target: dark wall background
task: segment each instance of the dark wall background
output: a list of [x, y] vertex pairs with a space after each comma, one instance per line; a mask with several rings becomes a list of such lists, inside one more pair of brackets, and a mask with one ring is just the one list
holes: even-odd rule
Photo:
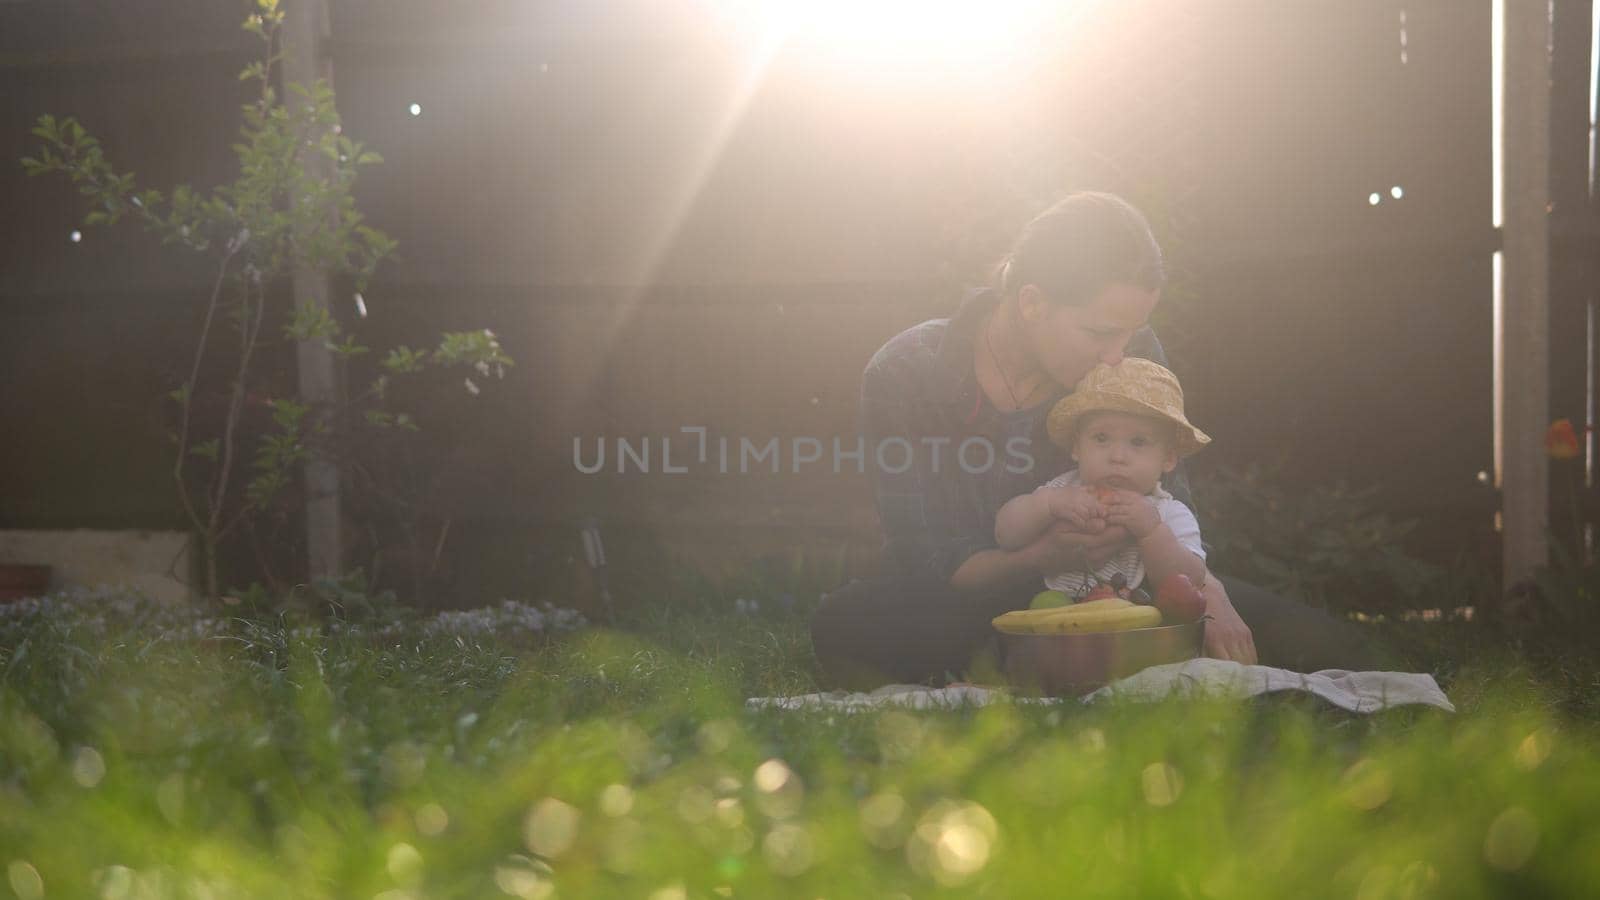
[[[903, 327], [948, 311], [1029, 214], [1065, 188], [1117, 189], [1144, 206], [1163, 235], [1177, 277], [1157, 321], [1187, 388], [1193, 418], [1217, 439], [1195, 468], [1284, 457], [1296, 479], [1383, 484], [1394, 511], [1428, 519], [1437, 551], [1479, 540], [1489, 527], [1473, 476], [1491, 466], [1489, 2], [1265, 2], [1096, 4], [1061, 35], [1036, 35], [1032, 76], [1008, 89], [959, 78], [923, 82], [838, 68], [802, 52], [780, 55], [748, 90], [741, 49], [668, 4], [342, 0], [334, 5], [334, 70], [346, 131], [387, 158], [365, 176], [360, 199], [372, 222], [400, 240], [401, 256], [365, 295], [371, 317], [351, 325], [372, 344], [417, 343], [442, 328], [492, 327], [519, 364], [475, 399], [453, 384], [429, 394], [422, 412], [457, 533], [515, 546], [537, 528], [562, 530], [587, 511], [732, 553], [813, 540], [871, 540], [875, 522], [862, 477], [581, 477], [571, 465], [572, 437], [663, 435], [692, 423], [732, 437], [851, 434], [859, 372], [875, 347]], [[62, 179], [26, 179], [14, 161], [34, 149], [27, 129], [41, 112], [77, 116], [144, 185], [213, 184], [231, 175], [231, 143], [254, 39], [237, 28], [248, 4], [171, 0], [153, 3], [0, 2], [0, 424], [0, 527], [176, 527], [161, 403], [185, 370], [206, 268], [127, 229], [88, 229], [81, 244], [66, 239], [87, 210]]]

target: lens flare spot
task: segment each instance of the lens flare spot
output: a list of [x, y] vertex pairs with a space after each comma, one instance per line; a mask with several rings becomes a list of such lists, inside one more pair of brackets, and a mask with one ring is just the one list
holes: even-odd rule
[[625, 875], [636, 871], [642, 859], [642, 850], [650, 845], [642, 825], [630, 818], [623, 818], [614, 822], [605, 836], [601, 845], [602, 863], [609, 871]]
[[731, 744], [733, 739], [737, 732], [737, 727], [733, 722], [724, 719], [708, 722], [701, 726], [696, 735], [697, 744], [702, 752], [708, 755], [715, 755], [725, 752]]
[[766, 761], [756, 768], [752, 781], [757, 791], [756, 803], [761, 812], [769, 818], [777, 819], [788, 818], [798, 813], [805, 797], [803, 781], [781, 760], [774, 758]]
[[524, 825], [524, 837], [526, 845], [532, 852], [547, 858], [556, 858], [568, 851], [576, 840], [581, 814], [576, 808], [556, 798], [547, 797], [537, 803], [527, 814]]
[[948, 887], [962, 884], [985, 867], [989, 861], [998, 838], [998, 824], [991, 814], [982, 806], [971, 801], [946, 801], [938, 802], [921, 817], [906, 848], [907, 858], [913, 869]]
[[1350, 766], [1341, 777], [1340, 794], [1348, 804], [1359, 810], [1370, 811], [1383, 806], [1391, 797], [1393, 790], [1393, 780], [1386, 769], [1369, 759], [1362, 759]]
[[495, 869], [494, 878], [496, 885], [504, 894], [529, 900], [544, 900], [555, 895], [554, 883], [547, 877], [552, 873], [548, 867], [538, 861], [519, 855], [513, 855]]
[[1529, 811], [1520, 807], [1511, 807], [1499, 815], [1488, 828], [1483, 849], [1485, 859], [1494, 868], [1508, 872], [1520, 869], [1528, 862], [1537, 847], [1539, 833], [1538, 822]]
[[799, 824], [783, 823], [773, 828], [762, 842], [762, 853], [769, 866], [778, 874], [789, 877], [797, 876], [810, 868], [815, 859], [814, 843], [808, 831]]
[[449, 824], [449, 817], [447, 811], [440, 805], [436, 803], [429, 803], [419, 807], [414, 816], [417, 829], [422, 834], [430, 837], [437, 836], [445, 831]]
[[718, 822], [727, 828], [735, 828], [743, 824], [745, 819], [743, 807], [736, 798], [726, 797], [716, 801], [715, 806], [715, 815]]
[[882, 792], [871, 795], [862, 802], [859, 811], [860, 825], [869, 842], [881, 848], [890, 849], [898, 846], [906, 839], [904, 826], [907, 804], [899, 794], [892, 792]]
[[782, 789], [794, 776], [792, 770], [781, 760], [774, 758], [766, 761], [759, 765], [754, 772], [754, 783], [758, 791], [766, 793], [773, 793]]
[[599, 806], [602, 813], [608, 817], [617, 818], [625, 816], [632, 810], [634, 803], [634, 793], [628, 786], [618, 783], [614, 783], [604, 788], [599, 795]]
[[74, 756], [72, 766], [72, 777], [76, 783], [85, 788], [95, 788], [103, 779], [106, 773], [106, 767], [102, 756], [94, 748], [85, 746], [78, 749]]
[[399, 884], [413, 885], [420, 881], [423, 863], [423, 857], [415, 847], [408, 843], [402, 842], [393, 845], [387, 853], [386, 868], [391, 877]]
[[20, 900], [38, 900], [44, 896], [44, 886], [42, 878], [36, 868], [26, 860], [14, 860], [9, 863], [7, 870], [8, 880], [12, 890]]
[[920, 719], [904, 712], [892, 711], [881, 715], [875, 724], [880, 751], [888, 761], [907, 760], [916, 755], [925, 738], [925, 723]]
[[1542, 765], [1549, 756], [1553, 748], [1553, 735], [1545, 729], [1538, 729], [1526, 736], [1520, 743], [1515, 751], [1514, 760], [1518, 767], [1530, 771]]
[[1089, 727], [1078, 733], [1077, 737], [1079, 748], [1086, 753], [1103, 753], [1107, 747], [1107, 741], [1104, 733], [1100, 728]]
[[1146, 802], [1152, 806], [1163, 807], [1171, 805], [1180, 797], [1184, 787], [1183, 777], [1174, 767], [1165, 763], [1152, 763], [1144, 768], [1141, 774], [1141, 787]]

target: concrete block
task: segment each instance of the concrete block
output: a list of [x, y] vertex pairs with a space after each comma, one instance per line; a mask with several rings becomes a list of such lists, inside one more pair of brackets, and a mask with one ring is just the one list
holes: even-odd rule
[[0, 530], [0, 562], [49, 565], [53, 568], [51, 591], [74, 587], [125, 586], [164, 602], [186, 602], [193, 596], [187, 582], [190, 571], [190, 539], [185, 532], [120, 530], [79, 530]]

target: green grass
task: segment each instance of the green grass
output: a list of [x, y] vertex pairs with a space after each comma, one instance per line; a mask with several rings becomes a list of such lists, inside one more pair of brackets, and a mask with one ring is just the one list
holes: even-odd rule
[[1600, 878], [1600, 749], [1582, 674], [1562, 682], [1559, 668], [1514, 655], [1477, 656], [1494, 638], [1437, 630], [1411, 639], [1419, 660], [1435, 663], [1461, 713], [1405, 708], [1370, 717], [1347, 716], [1308, 698], [1083, 707], [1000, 705], [977, 710], [859, 714], [747, 712], [744, 697], [816, 690], [802, 610], [738, 616], [721, 597], [675, 611], [653, 608], [618, 625], [545, 635], [504, 628], [492, 635], [374, 612], [359, 628], [303, 628], [267, 619], [207, 622], [129, 602], [103, 613], [104, 596], [0, 618], [0, 896], [47, 897], [997, 897], [1584, 896]]

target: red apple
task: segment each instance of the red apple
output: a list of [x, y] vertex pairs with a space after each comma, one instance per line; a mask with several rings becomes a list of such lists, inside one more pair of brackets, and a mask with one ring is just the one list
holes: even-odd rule
[[1119, 596], [1115, 589], [1111, 585], [1103, 584], [1095, 587], [1086, 595], [1077, 602], [1085, 603], [1108, 598], [1115, 598]]
[[1205, 613], [1205, 602], [1201, 594], [1188, 577], [1181, 573], [1174, 573], [1166, 578], [1158, 585], [1155, 598], [1155, 604], [1167, 620], [1176, 623], [1184, 623], [1199, 620]]

